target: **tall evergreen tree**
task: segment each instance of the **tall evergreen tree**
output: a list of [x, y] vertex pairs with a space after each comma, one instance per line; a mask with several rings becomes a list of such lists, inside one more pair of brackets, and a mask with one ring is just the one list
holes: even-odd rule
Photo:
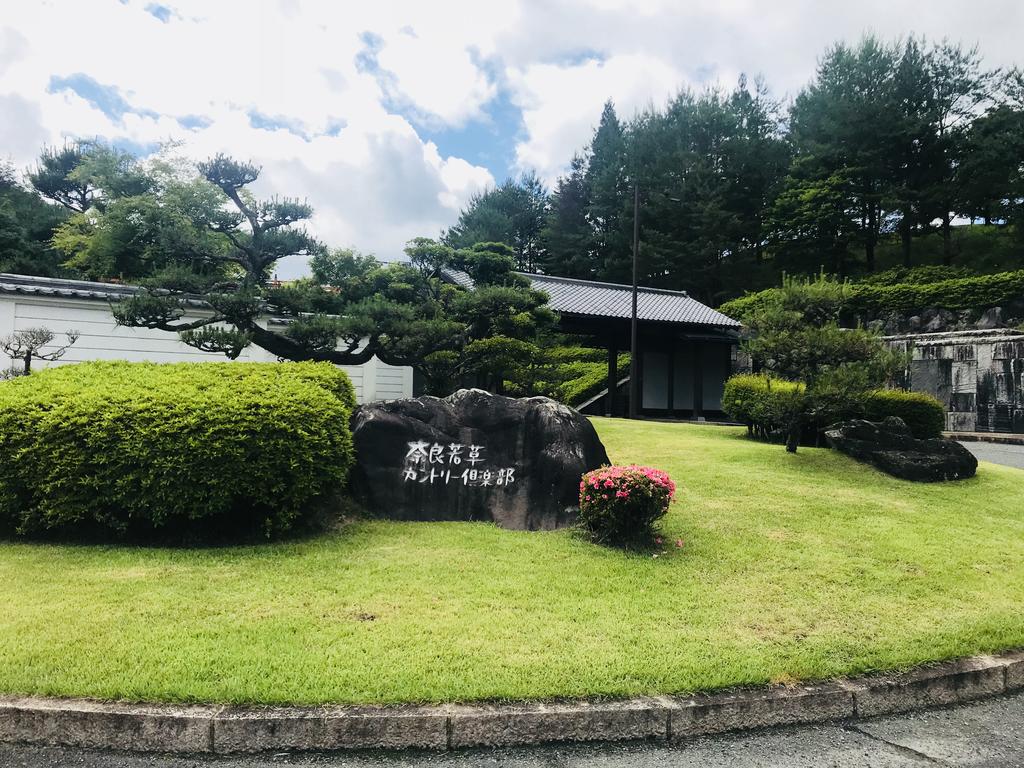
[[936, 158], [937, 137], [933, 128], [934, 96], [927, 50], [919, 41], [911, 37], [904, 41], [894, 76], [893, 89], [893, 106], [898, 124], [891, 138], [893, 143], [888, 147], [892, 186], [889, 197], [892, 206], [899, 219], [898, 226], [904, 266], [912, 266], [912, 236], [926, 231], [929, 224], [926, 190], [939, 174]]
[[50, 241], [55, 230], [68, 215], [62, 207], [44, 202], [35, 192], [25, 188], [18, 179], [18, 175], [11, 165], [0, 163], [0, 272], [56, 277], [66, 272], [61, 266], [62, 256], [53, 249]]
[[586, 160], [578, 154], [573, 157], [568, 172], [560, 178], [550, 196], [541, 237], [543, 255], [540, 267], [548, 274], [587, 279], [596, 278], [600, 273], [600, 265], [595, 254], [593, 233], [588, 217], [590, 202], [590, 192], [586, 177]]
[[847, 208], [856, 225], [857, 238], [863, 248], [866, 268], [871, 271], [875, 269], [876, 247], [887, 218], [886, 206], [893, 198], [891, 148], [898, 140], [900, 123], [895, 105], [895, 84], [899, 58], [897, 48], [868, 35], [854, 49], [841, 43], [828, 50], [819, 64], [815, 80], [798, 95], [791, 111], [791, 136], [797, 156], [801, 158], [802, 183], [832, 179], [839, 173], [848, 183], [843, 187], [831, 186], [835, 190], [845, 189], [848, 195]]
[[626, 143], [623, 127], [618, 118], [613, 103], [609, 100], [604, 106], [599, 123], [590, 146], [589, 159], [584, 180], [590, 192], [590, 199], [587, 214], [593, 228], [594, 237], [593, 241], [594, 257], [600, 266], [601, 275], [607, 280], [624, 281], [630, 279], [630, 238], [628, 231], [633, 224], [629, 204], [631, 199], [627, 166]]
[[516, 179], [508, 179], [498, 187], [474, 196], [460, 215], [458, 222], [443, 234], [444, 243], [453, 248], [466, 248], [480, 242], [499, 242], [507, 245], [515, 252], [516, 267], [521, 270], [534, 271], [542, 260], [540, 235], [544, 222], [547, 192], [536, 174], [529, 172]]
[[961, 171], [967, 150], [970, 127], [975, 118], [992, 102], [998, 70], [985, 70], [977, 47], [970, 48], [944, 41], [929, 50], [928, 61], [932, 91], [933, 121], [935, 136], [935, 161], [938, 169], [933, 182], [925, 192], [930, 210], [941, 222], [944, 264], [950, 264], [953, 256], [951, 228], [953, 219], [964, 206], [963, 194], [966, 179]]

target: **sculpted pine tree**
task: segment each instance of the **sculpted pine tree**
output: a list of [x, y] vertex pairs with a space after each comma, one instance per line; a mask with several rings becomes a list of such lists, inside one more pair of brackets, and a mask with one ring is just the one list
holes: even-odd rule
[[[201, 175], [221, 192], [229, 205], [206, 211], [206, 227], [224, 239], [227, 247], [208, 256], [228, 267], [229, 279], [211, 278], [207, 284], [180, 286], [160, 275], [144, 283], [146, 290], [114, 307], [114, 316], [121, 325], [178, 332], [184, 342], [203, 351], [221, 353], [234, 360], [252, 342], [283, 359], [328, 361], [340, 364], [361, 364], [380, 350], [373, 330], [358, 317], [345, 316], [338, 312], [308, 312], [308, 291], [275, 291], [270, 281], [273, 266], [283, 257], [295, 255], [314, 255], [324, 248], [298, 224], [313, 215], [309, 204], [288, 197], [257, 201], [246, 188], [258, 178], [261, 168], [220, 155], [198, 165]], [[271, 330], [263, 319], [269, 314], [281, 314], [292, 321], [278, 330]], [[339, 302], [327, 302], [325, 309], [340, 310]], [[183, 320], [190, 308], [196, 319]], [[368, 332], [371, 344], [360, 344]]]
[[[545, 305], [547, 298], [512, 273], [513, 259], [460, 259], [452, 248], [421, 237], [406, 249], [410, 262], [384, 265], [349, 251], [330, 252], [300, 225], [314, 213], [307, 203], [289, 198], [255, 199], [247, 188], [259, 177], [260, 167], [219, 156], [199, 165], [202, 176], [222, 193], [225, 204], [203, 211], [205, 227], [224, 240], [224, 248], [209, 250], [208, 259], [217, 267], [203, 273], [171, 271], [142, 282], [146, 289], [115, 307], [114, 314], [121, 325], [176, 331], [187, 345], [235, 359], [251, 343], [284, 360], [359, 365], [375, 356], [392, 365], [417, 365], [442, 389], [448, 376], [473, 373], [470, 361], [487, 362], [473, 353], [485, 339], [495, 355], [499, 348], [514, 348], [520, 356], [533, 352], [532, 341], [552, 327], [555, 318]], [[274, 266], [284, 257], [310, 256], [314, 277], [280, 286], [272, 280]], [[470, 292], [444, 282], [441, 271], [448, 266], [461, 266], [474, 273], [479, 288]], [[429, 376], [430, 371], [443, 371], [445, 375]]]

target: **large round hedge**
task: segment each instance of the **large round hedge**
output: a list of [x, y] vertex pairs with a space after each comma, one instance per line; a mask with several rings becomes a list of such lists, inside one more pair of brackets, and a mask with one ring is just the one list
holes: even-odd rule
[[22, 535], [52, 532], [197, 538], [279, 533], [319, 511], [343, 489], [352, 459], [352, 443], [347, 420], [356, 399], [347, 376], [331, 365], [302, 363], [196, 363], [163, 365], [143, 363], [95, 362], [51, 369], [0, 384], [0, 528]]

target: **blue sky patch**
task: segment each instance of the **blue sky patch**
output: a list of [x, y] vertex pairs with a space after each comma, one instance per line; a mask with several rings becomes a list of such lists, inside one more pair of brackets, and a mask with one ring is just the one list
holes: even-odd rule
[[286, 130], [308, 141], [310, 138], [309, 134], [304, 130], [300, 121], [282, 116], [273, 116], [267, 115], [255, 109], [251, 109], [247, 113], [250, 125], [254, 128], [265, 130]]
[[211, 118], [201, 115], [190, 114], [182, 116], [176, 118], [177, 122], [184, 128], [191, 130], [196, 130], [209, 127], [213, 122]]
[[116, 149], [127, 152], [140, 158], [144, 158], [156, 152], [160, 149], [160, 142], [140, 142], [124, 137], [116, 137], [109, 140], [110, 145]]
[[515, 167], [515, 147], [523, 129], [521, 109], [510, 100], [507, 90], [499, 89], [498, 93], [484, 108], [484, 117], [472, 120], [457, 128], [448, 127], [434, 128], [417, 120], [416, 115], [404, 115], [416, 128], [421, 138], [435, 142], [442, 156], [458, 156], [473, 164], [486, 167], [499, 184], [508, 177], [516, 175]]
[[170, 7], [156, 3], [151, 3], [145, 7], [145, 11], [165, 24], [169, 22], [176, 14]]
[[[457, 156], [473, 164], [487, 168], [498, 183], [515, 174], [515, 146], [523, 131], [522, 111], [512, 102], [508, 90], [499, 87], [496, 96], [483, 107], [483, 115], [470, 120], [458, 127], [446, 126], [419, 111], [399, 94], [392, 74], [380, 67], [377, 57], [384, 41], [373, 32], [364, 32], [361, 37], [365, 47], [355, 57], [359, 71], [374, 75], [381, 85], [383, 94], [382, 105], [391, 113], [403, 117], [413, 125], [421, 139], [435, 142], [442, 157]], [[501, 82], [500, 69], [494, 62], [474, 58], [476, 63], [487, 73], [492, 82]]]
[[51, 76], [47, 89], [51, 94], [69, 90], [83, 99], [93, 107], [99, 110], [113, 120], [120, 121], [127, 112], [155, 118], [159, 116], [151, 110], [134, 108], [124, 97], [117, 86], [101, 84], [89, 75], [79, 72], [65, 77]]

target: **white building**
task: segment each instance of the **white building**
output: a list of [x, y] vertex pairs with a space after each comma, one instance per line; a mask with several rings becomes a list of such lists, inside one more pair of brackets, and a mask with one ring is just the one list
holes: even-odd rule
[[[0, 273], [0, 337], [32, 327], [44, 327], [54, 332], [58, 344], [67, 330], [75, 330], [80, 334], [79, 339], [59, 362], [35, 364], [41, 367], [93, 360], [145, 361], [162, 363], [194, 361], [226, 361], [225, 356], [200, 351], [181, 342], [174, 333], [154, 329], [121, 327], [116, 324], [109, 305], [132, 293], [132, 288], [111, 284], [25, 276]], [[413, 368], [391, 366], [374, 358], [362, 366], [340, 366], [351, 378], [359, 402], [413, 396]], [[252, 344], [238, 357], [238, 362], [257, 362], [276, 361], [275, 356]]]

